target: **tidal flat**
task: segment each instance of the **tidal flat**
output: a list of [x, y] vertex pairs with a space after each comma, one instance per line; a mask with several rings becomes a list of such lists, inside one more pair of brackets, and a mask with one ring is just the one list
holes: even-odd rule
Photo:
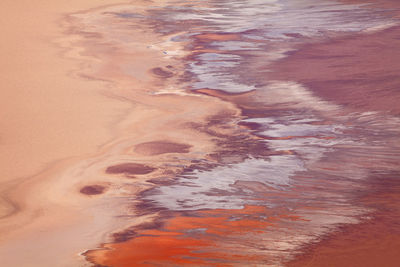
[[0, 146], [3, 152], [0, 161], [0, 260], [6, 266], [348, 266], [397, 266], [400, 258], [397, 252], [400, 245], [400, 164], [400, 82], [399, 21], [400, 3], [392, 0], [294, 0], [177, 1], [161, 0], [116, 1], [112, 0], [39, 2], [6, 1], [1, 8], [5, 41], [2, 50], [2, 91]]

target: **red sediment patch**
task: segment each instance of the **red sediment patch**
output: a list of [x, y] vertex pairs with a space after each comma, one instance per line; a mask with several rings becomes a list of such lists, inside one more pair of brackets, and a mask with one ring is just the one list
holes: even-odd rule
[[[191, 252], [192, 248], [199, 248], [204, 246], [204, 242], [193, 238], [181, 239], [182, 234], [178, 233], [171, 233], [163, 231], [153, 230], [143, 231], [142, 236], [133, 239], [127, 242], [107, 245], [106, 247], [113, 249], [108, 251], [92, 251], [86, 254], [88, 260], [101, 266], [116, 266], [120, 267], [137, 266], [154, 266], [154, 263], [164, 266], [174, 264], [182, 265], [185, 264], [203, 264], [205, 263], [194, 259], [200, 254]], [[188, 258], [178, 257], [172, 257], [178, 255], [186, 255]]]
[[[239, 264], [259, 263], [264, 261], [266, 257], [264, 250], [258, 253], [246, 251], [242, 246], [237, 247], [233, 244], [241, 244], [245, 242], [253, 242], [257, 235], [264, 232], [267, 227], [274, 227], [280, 220], [299, 220], [297, 216], [286, 214], [277, 215], [265, 207], [255, 206], [246, 206], [244, 209], [230, 210], [221, 209], [196, 212], [192, 215], [180, 214], [151, 229], [145, 227], [134, 232], [135, 237], [125, 242], [104, 245], [105, 249], [86, 252], [87, 259], [93, 263], [108, 266], [147, 266], [162, 265], [166, 266], [183, 265], [208, 266], [232, 266], [232, 262]], [[225, 243], [227, 237], [230, 241]], [[262, 242], [262, 239], [254, 242]]]
[[106, 170], [106, 173], [111, 174], [116, 174], [135, 175], [140, 175], [147, 174], [152, 172], [157, 169], [143, 164], [133, 163], [122, 163], [124, 164], [120, 164], [108, 167]]
[[80, 189], [80, 193], [88, 195], [96, 195], [104, 193], [104, 192], [106, 188], [104, 186], [98, 185], [87, 185], [89, 186], [84, 186], [84, 187]]
[[156, 155], [170, 153], [188, 153], [191, 147], [190, 145], [165, 141], [153, 141], [151, 142], [147, 142], [136, 145], [134, 149], [136, 153], [137, 152], [144, 155]]
[[400, 54], [397, 49], [400, 45], [400, 27], [396, 26], [379, 32], [357, 34], [321, 43], [306, 45], [286, 58], [279, 61], [271, 66], [272, 72], [269, 77], [270, 79], [295, 81], [305, 85], [313, 91], [317, 96], [346, 106], [361, 111], [368, 111], [372, 110], [389, 112], [393, 114], [400, 114], [400, 75]]
[[164, 68], [156, 67], [158, 68], [154, 68], [150, 71], [157, 76], [164, 78], [169, 78], [173, 76], [173, 73], [169, 71], [162, 69]]

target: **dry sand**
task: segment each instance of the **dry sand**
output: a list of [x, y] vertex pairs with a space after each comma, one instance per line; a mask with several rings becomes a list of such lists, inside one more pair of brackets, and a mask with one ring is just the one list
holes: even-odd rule
[[[61, 37], [62, 30], [58, 24], [62, 14], [105, 4], [112, 4], [112, 1], [5, 1], [0, 4], [2, 38], [1, 47], [1, 89], [0, 148], [2, 152], [0, 158], [0, 182], [1, 186], [0, 221], [0, 253], [3, 266], [42, 266], [46, 262], [53, 266], [70, 266], [75, 261], [71, 245], [80, 242], [72, 238], [71, 232], [63, 228], [68, 220], [71, 224], [79, 223], [68, 210], [58, 210], [54, 206], [48, 205], [43, 188], [32, 193], [33, 188], [53, 175], [58, 176], [51, 170], [55, 166], [65, 164], [55, 163], [62, 159], [80, 156], [94, 152], [103, 144], [111, 138], [113, 133], [108, 125], [117, 119], [130, 106], [106, 97], [98, 93], [104, 88], [105, 83], [96, 81], [86, 81], [71, 74], [71, 71], [77, 68], [77, 63], [62, 56], [62, 50], [54, 45], [54, 41]], [[65, 242], [44, 242], [52, 238], [63, 238]], [[33, 175], [37, 177], [33, 182], [20, 187], [23, 183], [32, 179]], [[42, 218], [39, 224], [33, 227], [38, 216]], [[38, 172], [44, 172], [50, 175], [41, 177]], [[17, 187], [24, 193], [15, 194]]]

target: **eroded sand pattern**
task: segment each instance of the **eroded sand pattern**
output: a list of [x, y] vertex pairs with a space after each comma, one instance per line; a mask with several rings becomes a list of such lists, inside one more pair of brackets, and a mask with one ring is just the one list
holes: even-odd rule
[[[100, 1], [67, 8], [61, 4], [49, 6], [49, 18], [41, 20], [56, 26], [47, 31], [47, 39], [36, 41], [39, 50], [51, 40], [48, 57], [57, 56], [69, 64], [55, 69], [60, 74], [51, 80], [72, 86], [57, 86], [61, 98], [75, 87], [72, 107], [63, 111], [64, 100], [57, 98], [54, 106], [46, 104], [52, 92], [44, 82], [37, 96], [38, 116], [53, 128], [48, 131], [38, 126], [18, 139], [13, 139], [12, 134], [26, 128], [6, 121], [5, 140], [14, 141], [13, 146], [3, 146], [16, 155], [29, 143], [28, 139], [36, 140], [27, 158], [15, 160], [5, 158], [2, 170], [7, 178], [1, 181], [0, 257], [5, 266], [370, 266], [397, 266], [400, 258], [397, 252], [400, 245], [399, 181], [400, 165], [399, 73], [400, 69], [398, 46], [400, 4], [387, 0], [356, 1], [312, 0], [158, 1], [138, 1], [119, 3]], [[30, 156], [33, 160], [25, 169], [17, 170]], [[21, 125], [33, 120], [15, 115]], [[41, 3], [36, 13], [46, 11], [46, 3]], [[67, 120], [66, 125], [56, 124], [54, 118]], [[25, 91], [20, 105], [30, 97]], [[25, 85], [33, 80], [25, 77]]]

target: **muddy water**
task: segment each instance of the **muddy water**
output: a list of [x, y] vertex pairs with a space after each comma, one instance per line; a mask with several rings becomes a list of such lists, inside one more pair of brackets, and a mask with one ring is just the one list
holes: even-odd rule
[[[239, 0], [235, 1], [165, 1], [108, 6], [72, 14], [65, 19], [69, 34], [78, 37], [71, 45], [88, 59], [86, 70], [77, 72], [87, 79], [108, 81], [112, 86], [103, 94], [134, 106], [116, 128], [116, 138], [95, 155], [68, 166], [61, 171], [65, 187], [74, 189], [68, 195], [90, 204], [90, 211], [95, 214], [97, 231], [108, 232], [103, 244], [83, 254], [88, 261], [102, 266], [282, 266], [296, 263], [297, 256], [307, 260], [307, 252], [328, 246], [328, 255], [321, 262], [329, 262], [330, 242], [344, 244], [340, 239], [341, 232], [362, 227], [364, 232], [378, 231], [386, 227], [374, 227], [374, 220], [380, 216], [388, 219], [388, 225], [393, 226], [398, 220], [398, 209], [389, 204], [395, 200], [398, 187], [400, 119], [393, 103], [398, 98], [394, 65], [385, 64], [382, 56], [389, 57], [385, 41], [394, 42], [397, 19], [389, 9], [332, 1]], [[364, 266], [349, 259], [342, 266]], [[357, 245], [357, 238], [369, 240], [367, 236], [351, 236]], [[381, 81], [388, 72], [391, 80]], [[370, 56], [371, 50], [381, 56]], [[373, 241], [368, 249], [378, 246]], [[392, 190], [385, 195], [387, 186]]]

